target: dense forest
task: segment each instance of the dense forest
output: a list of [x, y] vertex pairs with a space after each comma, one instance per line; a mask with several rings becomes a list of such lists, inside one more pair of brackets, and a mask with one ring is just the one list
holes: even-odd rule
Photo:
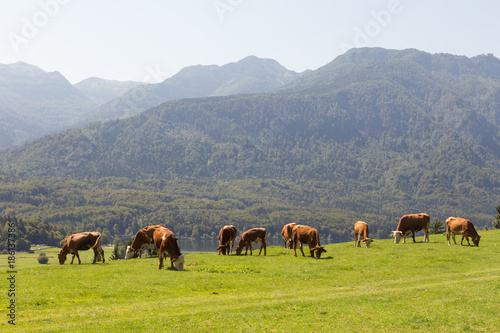
[[61, 246], [61, 241], [65, 239], [65, 231], [63, 227], [54, 225], [43, 221], [28, 220], [9, 216], [0, 216], [0, 226], [2, 229], [0, 236], [0, 252], [4, 252], [7, 250], [12, 250], [12, 248], [8, 246], [9, 242], [8, 239], [15, 241], [15, 251], [28, 251], [32, 245], [40, 244], [44, 244], [52, 246]]
[[[115, 238], [131, 239], [140, 227], [153, 224], [163, 224], [175, 232], [177, 236], [184, 238], [216, 239], [219, 230], [223, 225], [232, 224], [242, 231], [252, 227], [266, 227], [270, 237], [279, 237], [283, 225], [292, 222], [314, 226], [319, 231], [325, 243], [351, 241], [354, 222], [363, 220], [369, 223], [371, 235], [375, 238], [388, 238], [389, 232], [395, 228], [401, 215], [410, 212], [429, 212], [432, 221], [444, 221], [449, 215], [468, 216], [480, 228], [491, 227], [494, 219], [495, 207], [484, 206], [484, 212], [475, 213], [471, 208], [476, 203], [465, 196], [459, 196], [453, 202], [435, 197], [404, 201], [395, 197], [389, 198], [372, 190], [372, 197], [368, 199], [361, 193], [351, 196], [335, 195], [340, 192], [337, 184], [325, 181], [291, 182], [267, 179], [227, 180], [202, 179], [189, 181], [156, 179], [138, 180], [112, 177], [99, 179], [81, 180], [54, 177], [50, 178], [22, 180], [18, 179], [1, 179], [0, 184], [0, 211], [6, 215], [24, 216], [57, 226], [59, 233], [64, 235], [91, 230], [103, 233], [105, 243], [112, 243]], [[35, 238], [30, 241], [39, 243]]]
[[462, 57], [447, 55], [432, 55], [415, 50], [356, 49], [348, 52], [331, 63], [298, 79], [276, 93], [177, 100], [160, 105], [131, 118], [94, 124], [45, 137], [0, 153], [0, 214], [47, 221], [64, 227], [66, 231], [100, 230], [110, 238], [132, 236], [138, 228], [148, 224], [164, 223], [182, 237], [214, 237], [223, 224], [234, 224], [240, 229], [263, 225], [275, 237], [285, 223], [294, 222], [315, 226], [328, 241], [349, 240], [353, 223], [362, 219], [370, 224], [374, 237], [386, 237], [404, 213], [426, 212], [443, 222], [449, 215], [470, 218], [480, 228], [491, 226], [500, 197], [500, 61], [492, 56]]

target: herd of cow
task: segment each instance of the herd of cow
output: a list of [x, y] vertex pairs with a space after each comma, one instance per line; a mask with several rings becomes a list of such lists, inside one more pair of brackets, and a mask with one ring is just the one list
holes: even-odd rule
[[[185, 261], [177, 242], [177, 238], [172, 231], [162, 225], [152, 225], [140, 229], [136, 234], [131, 244], [126, 250], [125, 259], [130, 259], [137, 250], [140, 258], [144, 246], [148, 246], [151, 255], [151, 244], [154, 244], [157, 250], [159, 260], [158, 269], [163, 268], [163, 261], [168, 256], [171, 262], [171, 268], [183, 271]], [[318, 231], [312, 227], [291, 223], [284, 226], [281, 233], [284, 243], [284, 247], [288, 249], [294, 248], [294, 255], [297, 256], [296, 251], [298, 245], [303, 257], [304, 255], [302, 244], [308, 244], [311, 257], [319, 259], [322, 253], [327, 251], [320, 244]], [[67, 254], [73, 254], [71, 265], [76, 255], [80, 265], [81, 261], [78, 252], [93, 249], [94, 253], [93, 263], [95, 263], [99, 253], [104, 264], [104, 252], [101, 246], [101, 234], [97, 232], [85, 232], [68, 236], [58, 256], [60, 265], [64, 264]], [[398, 244], [402, 237], [404, 244], [410, 232], [415, 243], [415, 233], [422, 230], [424, 234], [424, 242], [429, 242], [429, 236], [430, 216], [425, 213], [404, 215], [400, 220], [396, 229], [389, 234]], [[456, 246], [455, 234], [462, 234], [461, 246], [465, 237], [470, 247], [469, 236], [472, 240], [474, 245], [478, 246], [480, 238], [470, 220], [450, 216], [446, 221], [446, 233], [449, 246], [451, 235]], [[267, 232], [265, 228], [253, 228], [241, 233], [235, 252], [240, 255], [244, 247], [246, 256], [249, 248], [252, 256], [252, 243], [260, 243], [259, 256], [264, 248], [264, 255], [266, 255], [266, 238]], [[237, 235], [236, 227], [229, 225], [221, 228], [218, 236], [219, 240], [218, 254], [230, 255]], [[373, 240], [369, 236], [369, 229], [368, 224], [362, 221], [357, 221], [354, 226], [354, 246], [360, 247], [361, 240], [368, 249]]]

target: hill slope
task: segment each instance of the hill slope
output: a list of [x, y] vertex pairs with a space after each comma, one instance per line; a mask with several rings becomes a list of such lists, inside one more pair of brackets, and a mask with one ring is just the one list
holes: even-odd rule
[[[82, 178], [117, 177], [170, 179], [188, 183], [198, 179], [210, 180], [218, 188], [230, 180], [261, 179], [260, 185], [246, 190], [258, 192], [270, 178], [285, 182], [277, 188], [292, 188], [290, 184], [298, 184], [300, 190], [285, 192], [294, 199], [289, 203], [308, 211], [338, 209], [359, 214], [376, 214], [378, 219], [400, 216], [404, 213], [426, 211], [442, 219], [452, 215], [472, 216], [480, 226], [490, 225], [494, 207], [500, 199], [500, 163], [499, 114], [500, 88], [498, 59], [486, 56], [469, 58], [447, 55], [432, 55], [414, 50], [359, 49], [350, 51], [327, 65], [298, 79], [279, 93], [272, 94], [203, 98], [172, 101], [127, 119], [94, 124], [81, 130], [72, 130], [40, 139], [3, 153], [1, 157], [3, 172], [20, 177], [57, 176]], [[213, 191], [190, 192], [186, 196], [211, 198]], [[306, 203], [293, 193], [311, 193], [312, 201]], [[271, 220], [274, 208], [264, 209], [261, 217]]]
[[47, 73], [39, 68], [22, 62], [8, 65], [0, 65], [0, 129], [3, 134], [0, 140], [0, 149], [11, 147], [48, 133], [52, 133], [65, 128], [72, 123], [73, 119], [95, 108], [96, 104], [87, 98], [74, 87], [58, 72]]

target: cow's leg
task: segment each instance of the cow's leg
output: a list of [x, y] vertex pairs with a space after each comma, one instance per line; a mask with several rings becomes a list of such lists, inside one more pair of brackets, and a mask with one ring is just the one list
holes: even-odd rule
[[469, 246], [471, 246], [469, 240], [469, 236], [465, 236], [466, 241], [467, 239], [468, 245]]
[[263, 242], [264, 252], [265, 257], [267, 255], [266, 250], [267, 252], [267, 244], [266, 240], [261, 241]]
[[78, 251], [75, 251], [75, 254], [79, 262], [80, 265], [81, 263], [81, 262]]
[[462, 233], [461, 243], [460, 241], [460, 246], [464, 245], [462, 244], [464, 239], [464, 235]]
[[159, 261], [158, 269], [162, 269], [163, 265], [163, 256], [159, 251], [158, 255]]
[[95, 248], [93, 249], [94, 253], [94, 258], [92, 264], [95, 264], [96, 262], [98, 253], [99, 253], [97, 249]]
[[260, 244], [259, 257], [263, 248], [264, 248], [264, 252], [265, 254], [263, 255], [266, 255], [266, 244], [265, 240], [261, 240]]
[[452, 233], [452, 237], [455, 245], [457, 245], [455, 237], [455, 233]]
[[415, 236], [415, 231], [412, 231], [413, 244], [414, 243], [416, 243]]
[[70, 263], [70, 264], [74, 264], [73, 263], [76, 253], [73, 253], [72, 255], [72, 259]]
[[303, 245], [300, 241], [299, 246], [300, 244], [299, 248], [302, 254], [302, 256], [306, 257], [305, 256], [303, 250]]
[[250, 249], [250, 255], [253, 255], [252, 250], [252, 243], [251, 241], [249, 245]]
[[429, 241], [429, 230], [427, 229], [425, 230], [424, 231], [424, 242], [428, 243]]
[[354, 247], [358, 246], [357, 245], [357, 242], [358, 238], [356, 234], [355, 233]]

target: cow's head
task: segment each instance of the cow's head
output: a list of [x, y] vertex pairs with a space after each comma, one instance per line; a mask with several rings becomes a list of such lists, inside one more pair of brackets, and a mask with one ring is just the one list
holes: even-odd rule
[[323, 247], [318, 245], [314, 249], [313, 247], [313, 251], [315, 251], [316, 257], [316, 259], [320, 259], [321, 253], [326, 252], [327, 252]]
[[185, 259], [183, 254], [180, 255], [180, 256], [176, 258], [171, 260], [173, 263], [175, 268], [179, 271], [183, 271], [184, 269]]
[[477, 237], [473, 238], [472, 239], [474, 245], [479, 246], [479, 243], [481, 236], [477, 235]]
[[373, 242], [373, 239], [369, 238], [367, 238], [362, 241], [365, 243], [365, 247], [367, 248], [371, 248], [370, 247], [371, 242]]
[[133, 257], [135, 252], [131, 247], [132, 246], [127, 246], [126, 252], [125, 255], [125, 259], [129, 259]]
[[62, 265], [65, 263], [67, 255], [62, 253], [62, 252], [61, 250], [58, 254], [59, 263]]
[[236, 254], [239, 255], [240, 255], [243, 249], [244, 245], [244, 241], [240, 238], [240, 239], [235, 249], [236, 250]]
[[390, 237], [394, 237], [394, 243], [399, 243], [399, 241], [400, 241], [403, 234], [401, 231], [391, 231]]
[[219, 253], [220, 255], [221, 251], [223, 255], [226, 255], [226, 252], [227, 250], [229, 255], [229, 246], [225, 245], [221, 245], [216, 249]]

